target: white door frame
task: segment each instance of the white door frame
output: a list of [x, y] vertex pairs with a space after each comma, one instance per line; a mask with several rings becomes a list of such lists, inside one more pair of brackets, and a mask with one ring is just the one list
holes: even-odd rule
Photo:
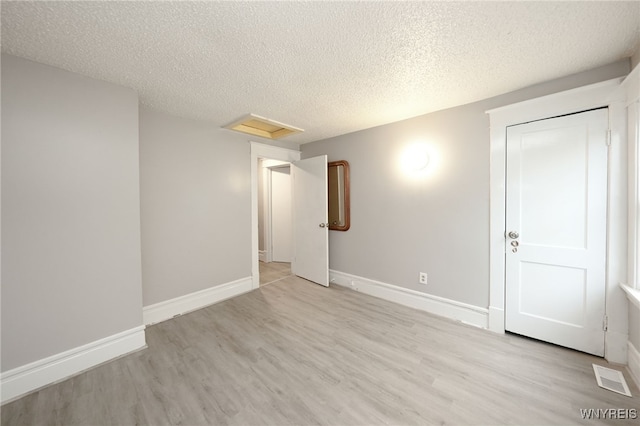
[[261, 158], [291, 162], [300, 160], [301, 152], [290, 149], [278, 147], [256, 142], [250, 142], [251, 160], [251, 205], [252, 249], [251, 253], [252, 265], [252, 289], [259, 289], [259, 249], [258, 226], [258, 159]]
[[506, 184], [506, 127], [512, 125], [608, 106], [609, 110], [610, 145], [608, 168], [607, 237], [606, 314], [608, 318], [608, 329], [605, 334], [605, 358], [611, 362], [626, 364], [627, 357], [626, 345], [628, 330], [628, 316], [625, 296], [618, 283], [625, 281], [627, 258], [626, 254], [627, 244], [627, 188], [627, 161], [625, 100], [624, 93], [620, 88], [622, 77], [587, 86], [486, 111], [490, 116], [490, 268], [489, 329], [500, 334], [505, 332], [505, 254], [506, 244], [505, 233]]

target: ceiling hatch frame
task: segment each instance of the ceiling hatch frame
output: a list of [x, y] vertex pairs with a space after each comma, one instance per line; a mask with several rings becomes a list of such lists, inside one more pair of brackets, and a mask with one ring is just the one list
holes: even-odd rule
[[227, 129], [265, 138], [275, 140], [294, 134], [304, 132], [304, 130], [296, 127], [273, 120], [253, 114], [249, 114], [223, 127]]

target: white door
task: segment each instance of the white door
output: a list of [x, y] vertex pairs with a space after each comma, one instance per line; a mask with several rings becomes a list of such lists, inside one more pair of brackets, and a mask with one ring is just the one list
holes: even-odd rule
[[275, 167], [271, 168], [271, 204], [272, 244], [272, 260], [275, 262], [291, 262], [292, 232], [292, 216], [290, 166], [288, 165], [284, 167]]
[[292, 260], [292, 272], [296, 275], [324, 286], [329, 286], [328, 261], [328, 215], [327, 156], [325, 155], [294, 162], [291, 167], [291, 175], [293, 183], [293, 216], [294, 256]]
[[605, 275], [606, 250], [607, 150], [608, 109], [600, 109], [586, 112], [507, 127], [506, 274], [506, 307], [505, 328], [509, 331], [600, 356], [604, 355]]

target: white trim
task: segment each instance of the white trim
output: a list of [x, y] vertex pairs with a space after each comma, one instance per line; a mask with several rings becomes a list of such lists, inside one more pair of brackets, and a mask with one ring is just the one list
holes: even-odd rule
[[638, 263], [640, 244], [640, 230], [638, 224], [638, 219], [640, 216], [640, 211], [638, 211], [638, 204], [640, 201], [640, 100], [637, 100], [627, 105], [627, 133], [628, 141], [627, 145], [628, 169], [628, 211], [627, 215], [628, 237], [628, 263], [627, 282], [631, 288], [640, 288], [639, 279], [640, 264]]
[[487, 328], [488, 314], [487, 309], [441, 297], [408, 289], [394, 285], [330, 269], [330, 282], [360, 292], [409, 307], [485, 329]]
[[261, 169], [258, 171], [262, 172], [262, 197], [263, 203], [262, 214], [263, 236], [263, 246], [265, 254], [264, 261], [268, 263], [273, 261], [272, 238], [271, 213], [272, 209], [272, 199], [271, 195], [272, 189], [272, 180], [271, 169], [265, 167], [265, 162], [272, 160], [263, 160]]
[[489, 327], [491, 331], [504, 334], [505, 284], [505, 183], [506, 126], [602, 107], [609, 107], [611, 135], [611, 146], [609, 156], [609, 200], [608, 209], [607, 282], [606, 311], [609, 318], [609, 329], [605, 338], [605, 358], [611, 362], [626, 362], [626, 352], [619, 349], [621, 336], [625, 335], [627, 328], [626, 306], [623, 295], [617, 284], [626, 273], [626, 256], [622, 255], [626, 249], [626, 217], [626, 197], [618, 195], [626, 193], [626, 133], [623, 103], [624, 94], [620, 89], [622, 77], [486, 111], [490, 116], [490, 273]]
[[247, 277], [238, 280], [215, 286], [144, 307], [143, 308], [143, 320], [146, 325], [154, 324], [219, 302], [242, 294], [252, 290], [252, 277]]
[[504, 318], [505, 313], [503, 309], [497, 307], [489, 306], [488, 311], [488, 329], [494, 332], [501, 334], [505, 334], [505, 316]]
[[628, 342], [628, 330], [627, 328], [623, 331], [612, 330], [610, 324], [612, 320], [608, 320], [609, 325], [608, 329], [605, 333], [605, 351], [604, 358], [610, 362], [623, 365], [627, 365], [628, 359], [627, 340]]
[[640, 65], [637, 65], [627, 76], [621, 84], [622, 88], [626, 91], [627, 95], [627, 100], [626, 104], [627, 106], [639, 100], [640, 98]]
[[617, 97], [616, 89], [622, 84], [623, 78], [615, 78], [609, 80], [560, 92], [492, 109], [485, 112], [490, 115], [493, 123], [494, 115], [497, 119], [507, 121], [508, 125], [525, 123], [530, 121], [544, 119], [565, 114], [579, 112], [589, 109], [605, 106]]
[[146, 347], [144, 326], [139, 326], [57, 354], [2, 373], [0, 377], [1, 399], [3, 404], [48, 385], [61, 381], [95, 366], [132, 352]]
[[262, 163], [262, 167], [266, 169], [280, 168], [284, 167], [288, 167], [290, 166], [290, 162], [276, 160], [268, 159], [264, 159]]
[[626, 94], [628, 165], [628, 213], [627, 217], [628, 235], [628, 251], [627, 256], [628, 262], [627, 283], [631, 288], [640, 289], [640, 264], [639, 260], [640, 254], [640, 230], [638, 222], [640, 215], [638, 204], [640, 200], [640, 66], [636, 66], [622, 83], [621, 88]]
[[626, 294], [629, 301], [633, 304], [640, 309], [640, 290], [635, 289], [627, 285], [620, 283], [620, 286], [622, 289]]
[[628, 369], [632, 378], [636, 384], [637, 387], [640, 387], [640, 353], [629, 340], [628, 345]]
[[258, 227], [258, 158], [264, 158], [292, 162], [300, 160], [301, 151], [297, 151], [256, 142], [250, 142], [251, 157], [250, 162], [251, 184], [251, 216], [252, 242], [251, 246], [252, 268], [252, 288], [255, 289], [259, 288], [259, 250]]
[[267, 262], [266, 250], [259, 250], [259, 261], [263, 262]]

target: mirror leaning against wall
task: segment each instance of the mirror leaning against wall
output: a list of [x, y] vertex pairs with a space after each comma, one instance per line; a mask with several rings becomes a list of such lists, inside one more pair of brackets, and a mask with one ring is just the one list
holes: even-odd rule
[[349, 170], [349, 162], [342, 160], [328, 163], [328, 192], [329, 230], [346, 231], [350, 228], [350, 193]]

